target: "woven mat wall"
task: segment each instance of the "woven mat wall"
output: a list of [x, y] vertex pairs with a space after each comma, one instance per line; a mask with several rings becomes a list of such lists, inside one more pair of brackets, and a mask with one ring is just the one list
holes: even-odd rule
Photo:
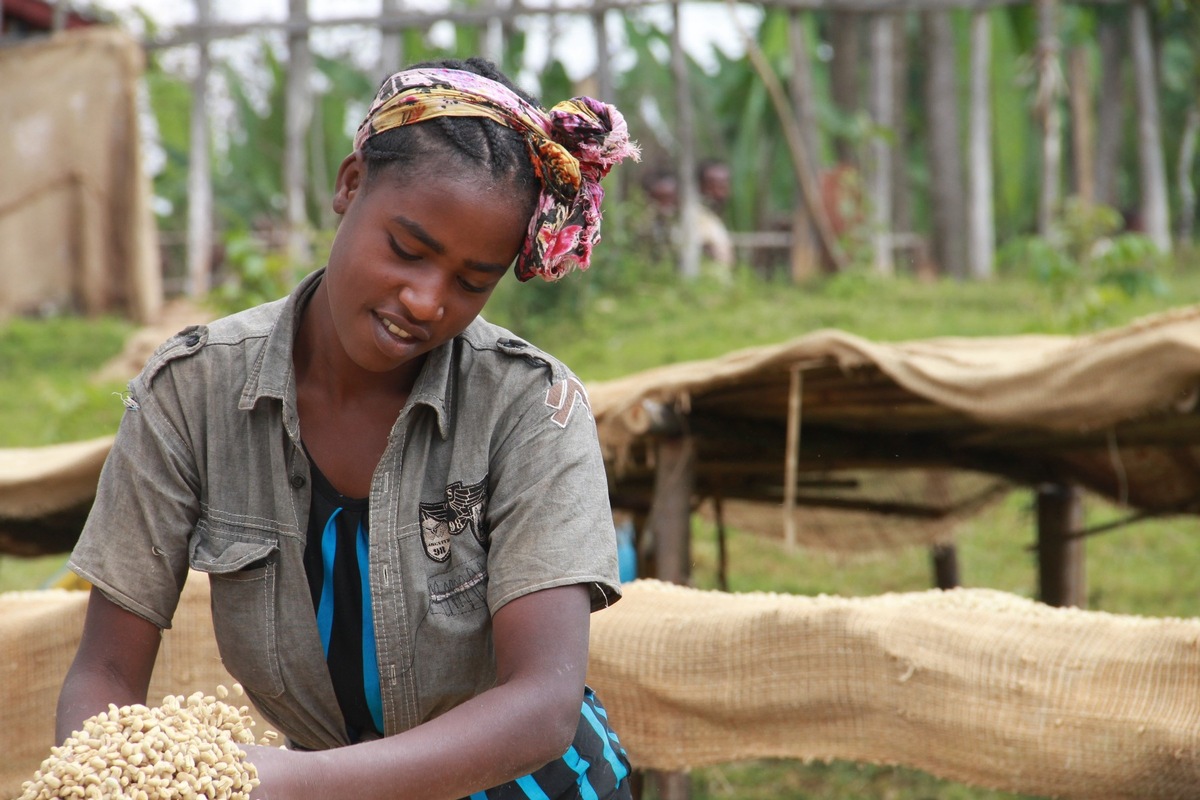
[[[628, 583], [624, 600], [593, 616], [589, 681], [599, 691], [636, 766], [672, 770], [759, 757], [850, 760], [911, 766], [956, 781], [1037, 795], [1071, 798], [1195, 798], [1200, 784], [1200, 620], [1155, 620], [1047, 607], [988, 589], [914, 593], [855, 599], [705, 592], [649, 581]], [[0, 594], [0, 797], [12, 797], [49, 751], [58, 689], [78, 643], [87, 598], [82, 592], [51, 591]], [[209, 621], [207, 580], [189, 580], [173, 629], [166, 633], [150, 697], [211, 690], [232, 681], [219, 663]]]
[[1076, 798], [1194, 798], [1200, 795], [1200, 620], [1156, 620], [1049, 607], [992, 590], [934, 591], [854, 599], [706, 592], [649, 581], [628, 583], [624, 600], [594, 616], [589, 679], [604, 700], [633, 761], [641, 767], [673, 770], [759, 757], [854, 761], [912, 766], [959, 782], [1037, 795]]

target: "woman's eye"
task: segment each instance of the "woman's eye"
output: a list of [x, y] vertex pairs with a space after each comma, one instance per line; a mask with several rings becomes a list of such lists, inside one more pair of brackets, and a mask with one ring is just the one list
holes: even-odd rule
[[388, 239], [389, 246], [396, 255], [403, 260], [410, 261], [415, 261], [420, 259], [420, 256], [414, 254], [402, 249], [393, 237], [389, 236]]
[[487, 291], [488, 287], [484, 286], [480, 286], [470, 283], [470, 282], [460, 278], [459, 283], [465, 291], [473, 293], [482, 293]]

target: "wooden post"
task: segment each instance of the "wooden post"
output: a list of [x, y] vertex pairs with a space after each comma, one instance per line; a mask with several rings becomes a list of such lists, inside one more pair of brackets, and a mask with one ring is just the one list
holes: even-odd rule
[[959, 570], [957, 556], [957, 549], [954, 543], [934, 544], [930, 549], [936, 588], [945, 590], [955, 588], [960, 585]]
[[285, 113], [285, 143], [283, 175], [289, 270], [294, 274], [306, 272], [311, 256], [309, 242], [309, 226], [307, 210], [307, 139], [312, 118], [311, 73], [312, 59], [306, 22], [308, 18], [307, 0], [289, 0], [289, 20], [297, 24], [288, 34], [288, 67], [286, 80]]
[[[691, 500], [694, 488], [695, 466], [695, 443], [687, 433], [679, 436], [665, 437], [658, 441], [654, 492], [647, 523], [652, 534], [656, 565], [655, 578], [683, 585], [689, 585], [691, 557], [690, 536]], [[647, 785], [656, 788], [652, 795], [659, 800], [687, 800], [690, 794], [690, 779], [686, 772], [648, 771], [645, 776]]]
[[692, 437], [685, 435], [660, 439], [658, 443], [654, 493], [648, 521], [653, 536], [656, 559], [656, 577], [662, 580], [685, 585], [690, 584], [690, 530], [691, 500], [694, 486], [695, 446]]
[[212, 21], [209, 0], [195, 0], [198, 32], [198, 55], [196, 73], [192, 83], [192, 96], [189, 129], [188, 177], [187, 182], [187, 265], [186, 296], [199, 299], [209, 291], [213, 238], [212, 222], [213, 206], [210, 158], [208, 112], [208, 80], [211, 69], [208, 27]]
[[728, 591], [728, 563], [727, 532], [724, 515], [723, 500], [718, 493], [713, 499], [717, 547], [717, 580], [718, 588], [722, 591]]
[[1042, 602], [1055, 606], [1086, 607], [1085, 555], [1085, 540], [1071, 535], [1082, 528], [1082, 500], [1080, 488], [1069, 484], [1047, 484], [1037, 488], [1037, 546], [1039, 573], [1039, 596]]

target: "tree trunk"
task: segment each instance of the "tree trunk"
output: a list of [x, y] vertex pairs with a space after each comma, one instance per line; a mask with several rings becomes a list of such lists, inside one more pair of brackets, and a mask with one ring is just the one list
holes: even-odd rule
[[922, 13], [924, 41], [927, 50], [926, 107], [929, 153], [928, 159], [931, 185], [932, 249], [941, 272], [963, 278], [966, 272], [966, 200], [959, 129], [959, 112], [955, 42], [949, 12], [936, 11]]
[[1059, 103], [1062, 92], [1061, 70], [1059, 65], [1058, 12], [1058, 0], [1036, 0], [1038, 39], [1036, 56], [1037, 72], [1037, 87], [1035, 99], [1035, 112], [1042, 125], [1042, 169], [1038, 213], [1038, 235], [1051, 240], [1058, 238], [1057, 219], [1061, 196], [1060, 190], [1061, 162], [1061, 137], [1062, 119]]
[[1145, 2], [1136, 2], [1131, 7], [1130, 30], [1132, 59], [1135, 79], [1138, 122], [1139, 183], [1141, 199], [1140, 208], [1141, 226], [1146, 234], [1163, 253], [1170, 252], [1171, 247], [1166, 179], [1160, 123], [1156, 73], [1156, 58], [1151, 28], [1151, 12]]
[[1091, 93], [1087, 60], [1087, 52], [1083, 46], [1072, 46], [1067, 54], [1069, 106], [1071, 110], [1072, 158], [1075, 192], [1081, 203], [1090, 206], [1095, 203], [1093, 129]]
[[192, 83], [192, 100], [190, 113], [187, 193], [188, 197], [187, 220], [187, 277], [185, 291], [188, 297], [199, 298], [206, 294], [210, 287], [213, 240], [213, 210], [208, 117], [208, 80], [211, 68], [207, 26], [211, 24], [212, 19], [209, 0], [195, 0], [197, 26], [199, 30], [198, 55], [196, 73]]
[[289, 0], [289, 20], [294, 26], [288, 36], [288, 67], [286, 81], [285, 120], [285, 143], [283, 176], [287, 230], [287, 253], [290, 270], [305, 273], [311, 257], [307, 208], [307, 139], [312, 117], [313, 103], [311, 89], [312, 56], [310, 51], [308, 29], [304, 24], [308, 18], [307, 0]]
[[968, 181], [970, 197], [969, 207], [968, 266], [970, 277], [980, 281], [992, 278], [995, 253], [994, 187], [993, 180], [989, 74], [990, 64], [990, 19], [988, 10], [972, 11], [970, 26], [970, 77], [968, 149]]
[[[791, 11], [788, 22], [789, 46], [792, 61], [791, 100], [801, 141], [808, 157], [808, 164], [815, 166], [818, 162], [818, 128], [814, 101], [815, 97], [805, 22], [801, 12]], [[791, 274], [793, 282], [800, 282], [815, 276], [819, 270], [820, 261], [813, 221], [801, 188], [797, 186], [794, 204], [795, 208], [792, 223]]]
[[888, 276], [894, 275], [894, 263], [891, 242], [891, 167], [892, 153], [887, 134], [895, 127], [892, 66], [893, 62], [893, 26], [891, 14], [876, 13], [868, 18], [870, 50], [870, 77], [869, 110], [877, 131], [870, 140], [869, 182], [874, 268], [877, 274]]
[[[859, 69], [861, 64], [859, 40], [859, 14], [832, 11], [829, 15], [829, 36], [833, 50], [829, 68], [831, 99], [836, 109], [843, 114], [849, 116], [857, 113], [861, 107], [859, 99]], [[857, 165], [856, 143], [840, 136], [835, 139], [835, 155], [839, 163]]]
[[907, 15], [903, 13], [893, 14], [893, 43], [892, 90], [895, 101], [892, 153], [892, 230], [901, 233], [912, 233], [914, 226], [912, 212], [911, 192], [907, 167], [909, 142], [907, 117], [905, 110], [908, 106], [909, 47], [908, 42]]
[[1124, 59], [1124, 8], [1098, 9], [1099, 23], [1097, 36], [1100, 62], [1100, 76], [1097, 96], [1104, 100], [1098, 104], [1096, 140], [1094, 189], [1096, 202], [1117, 208], [1120, 203], [1117, 191], [1117, 178], [1124, 127], [1123, 122], [1124, 99], [1126, 94], [1123, 77]]
[[699, 199], [698, 195], [694, 138], [693, 112], [687, 63], [681, 36], [680, 5], [672, 5], [673, 16], [671, 38], [671, 70], [675, 85], [676, 123], [679, 146], [677, 157], [681, 236], [678, 271], [681, 277], [689, 279], [697, 277], [700, 271], [700, 248], [697, 220]]
[[1200, 136], [1200, 99], [1196, 99], [1189, 111], [1180, 147], [1178, 174], [1178, 187], [1181, 205], [1178, 241], [1181, 248], [1190, 248], [1196, 214], [1196, 189], [1191, 177], [1195, 163], [1198, 136]]

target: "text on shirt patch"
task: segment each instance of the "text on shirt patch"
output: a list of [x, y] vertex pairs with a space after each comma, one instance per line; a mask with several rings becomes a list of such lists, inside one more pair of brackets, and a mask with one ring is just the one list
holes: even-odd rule
[[576, 404], [582, 405], [589, 417], [591, 411], [585, 388], [581, 382], [575, 377], [569, 377], [561, 381], [555, 383], [548, 389], [544, 405], [556, 410], [550, 419], [561, 428], [566, 428]]
[[475, 484], [465, 485], [460, 480], [445, 487], [445, 500], [437, 503], [420, 503], [419, 508], [422, 543], [427, 556], [436, 561], [443, 562], [449, 558], [451, 538], [469, 528], [480, 544], [487, 545], [487, 535], [484, 520], [487, 502], [486, 479]]

